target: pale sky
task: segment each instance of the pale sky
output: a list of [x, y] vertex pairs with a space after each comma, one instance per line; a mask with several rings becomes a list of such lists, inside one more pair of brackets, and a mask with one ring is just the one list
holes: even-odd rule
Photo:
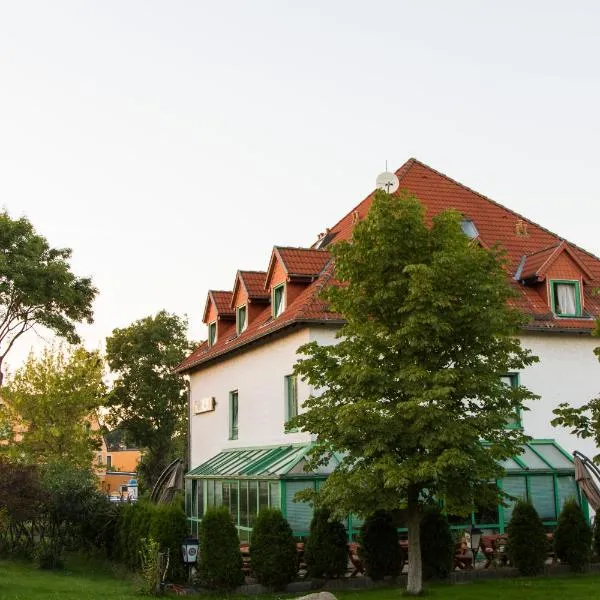
[[[16, 217], [24, 214], [53, 245], [73, 248], [73, 271], [91, 276], [100, 293], [95, 303], [95, 325], [80, 328], [88, 347], [100, 347], [113, 329], [163, 309], [189, 316], [191, 338], [203, 339], [202, 311], [208, 289], [231, 289], [236, 269], [266, 269], [273, 244], [307, 246], [373, 189], [376, 175], [387, 165], [394, 171], [411, 155], [599, 255], [600, 194], [597, 181], [600, 156], [600, 3], [591, 1], [332, 1], [65, 1], [0, 0], [0, 204]], [[35, 340], [28, 337], [8, 359], [16, 368]]]

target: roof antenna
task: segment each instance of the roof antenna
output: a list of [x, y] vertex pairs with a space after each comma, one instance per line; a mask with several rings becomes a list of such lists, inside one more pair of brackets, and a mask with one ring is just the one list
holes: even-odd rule
[[389, 194], [391, 194], [398, 190], [399, 186], [399, 179], [394, 173], [388, 172], [387, 159], [385, 162], [385, 171], [376, 177], [376, 188], [384, 191]]

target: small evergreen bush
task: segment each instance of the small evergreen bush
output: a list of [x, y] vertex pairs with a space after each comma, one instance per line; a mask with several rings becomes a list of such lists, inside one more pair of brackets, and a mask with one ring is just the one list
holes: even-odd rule
[[535, 508], [531, 503], [519, 500], [514, 507], [511, 520], [507, 528], [509, 537], [507, 551], [510, 560], [522, 575], [537, 575], [543, 570], [546, 554], [546, 548], [547, 540], [543, 524]]
[[594, 519], [593, 528], [593, 549], [596, 561], [600, 561], [600, 516], [597, 512]]
[[343, 524], [338, 520], [331, 520], [331, 511], [323, 508], [315, 510], [310, 527], [310, 534], [304, 548], [304, 555], [307, 566], [308, 573], [311, 577], [322, 578], [334, 578], [343, 576], [347, 570], [348, 557], [346, 531]]
[[260, 511], [255, 522], [250, 541], [250, 547], [251, 567], [259, 583], [274, 589], [281, 589], [295, 579], [297, 571], [297, 554], [296, 545], [290, 526], [279, 510], [265, 508]]
[[186, 515], [181, 502], [175, 501], [169, 504], [163, 504], [151, 505], [151, 516], [149, 530], [149, 536], [158, 542], [162, 552], [169, 550], [170, 560], [166, 578], [170, 581], [185, 581], [187, 575], [185, 566], [181, 558], [181, 545], [184, 538], [188, 533], [188, 528]]
[[420, 540], [423, 575], [424, 580], [447, 578], [452, 570], [455, 545], [448, 521], [438, 506], [428, 506], [424, 511], [420, 527]]
[[557, 557], [563, 562], [568, 563], [573, 571], [579, 572], [583, 571], [589, 559], [592, 539], [592, 532], [580, 508], [575, 500], [568, 500], [565, 503], [558, 519], [558, 523], [554, 535], [554, 546]]
[[199, 575], [200, 582], [208, 588], [229, 590], [243, 584], [244, 580], [242, 569], [242, 559], [238, 534], [229, 512], [225, 507], [208, 509], [200, 523], [199, 538], [200, 538]]
[[359, 555], [364, 565], [366, 574], [374, 581], [381, 580], [386, 576], [396, 577], [400, 572], [400, 562], [401, 558], [398, 534], [391, 515], [388, 511], [378, 510], [365, 520], [359, 534]]

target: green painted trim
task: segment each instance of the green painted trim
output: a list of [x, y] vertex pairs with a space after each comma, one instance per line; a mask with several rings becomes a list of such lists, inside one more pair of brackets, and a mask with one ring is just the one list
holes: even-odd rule
[[[237, 389], [229, 392], [229, 440], [237, 440], [239, 436], [239, 393]], [[237, 419], [234, 432], [233, 415], [233, 400], [234, 394], [236, 395], [237, 407], [236, 415]]]
[[281, 479], [280, 482], [280, 509], [283, 515], [283, 516], [287, 518], [286, 485], [286, 480]]
[[208, 326], [208, 346], [210, 347], [214, 345], [216, 343], [217, 339], [217, 324], [216, 320], [214, 321], [209, 323]]
[[555, 505], [555, 513], [557, 519], [560, 514], [560, 500], [558, 490], [558, 475], [554, 473], [553, 478], [554, 493]]
[[[240, 306], [236, 308], [236, 332], [239, 336], [243, 331], [245, 331], [248, 325], [248, 313], [247, 304]], [[240, 319], [239, 315], [241, 310], [245, 311], [244, 327], [240, 329]]]
[[[498, 509], [499, 529], [500, 533], [504, 533], [505, 529], [505, 525], [504, 514], [505, 507], [499, 502]], [[503, 483], [502, 479], [496, 481], [497, 487], [503, 492]]]
[[530, 470], [524, 462], [520, 460], [517, 456], [512, 456], [514, 457], [511, 457], [523, 470], [527, 472]]
[[[550, 280], [550, 285], [551, 305], [552, 311], [556, 317], [563, 318], [582, 317], [581, 297], [580, 282], [579, 280]], [[555, 294], [555, 284], [566, 284], [573, 285], [575, 288], [576, 314], [557, 313], [556, 309]]]
[[526, 490], [526, 500], [532, 503], [533, 505], [533, 499], [531, 491], [531, 487], [530, 476], [527, 474], [525, 474]]

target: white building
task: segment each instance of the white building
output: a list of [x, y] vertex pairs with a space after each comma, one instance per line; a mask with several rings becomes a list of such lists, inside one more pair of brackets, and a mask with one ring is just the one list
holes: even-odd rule
[[[333, 464], [321, 473], [305, 474], [302, 468], [304, 454], [310, 446], [310, 434], [285, 431], [284, 424], [300, 407], [311, 391], [306, 384], [291, 377], [299, 346], [314, 339], [323, 344], [334, 343], [336, 331], [343, 322], [339, 315], [332, 313], [318, 295], [333, 275], [327, 245], [350, 237], [353, 225], [367, 214], [372, 199], [371, 195], [323, 234], [312, 248], [274, 248], [266, 271], [238, 271], [231, 291], [209, 291], [204, 315], [209, 337], [178, 368], [190, 377], [190, 448], [191, 470], [187, 477], [187, 505], [193, 531], [207, 506], [225, 504], [231, 508], [242, 539], [247, 537], [259, 508], [268, 504], [282, 508], [297, 535], [306, 534], [311, 511], [309, 506], [291, 502], [295, 492], [307, 486], [318, 486]], [[597, 395], [600, 381], [600, 365], [592, 351], [600, 342], [590, 336], [600, 311], [600, 297], [591, 293], [600, 280], [600, 259], [537, 225], [412, 158], [397, 171], [401, 187], [416, 195], [426, 208], [428, 218], [450, 207], [464, 214], [463, 230], [487, 247], [499, 243], [507, 251], [513, 284], [519, 293], [518, 306], [532, 317], [520, 338], [541, 360], [521, 373], [507, 374], [509, 382], [523, 384], [541, 397], [516, 423], [535, 439], [515, 461], [508, 461], [504, 489], [516, 496], [529, 496], [548, 525], [553, 523], [565, 498], [577, 493], [569, 453], [577, 449], [592, 457], [599, 452], [591, 440], [580, 440], [550, 425], [553, 411], [562, 401], [579, 406]], [[513, 510], [500, 507], [495, 514], [473, 515], [473, 523], [502, 531]], [[350, 536], [360, 521], [349, 517]]]

